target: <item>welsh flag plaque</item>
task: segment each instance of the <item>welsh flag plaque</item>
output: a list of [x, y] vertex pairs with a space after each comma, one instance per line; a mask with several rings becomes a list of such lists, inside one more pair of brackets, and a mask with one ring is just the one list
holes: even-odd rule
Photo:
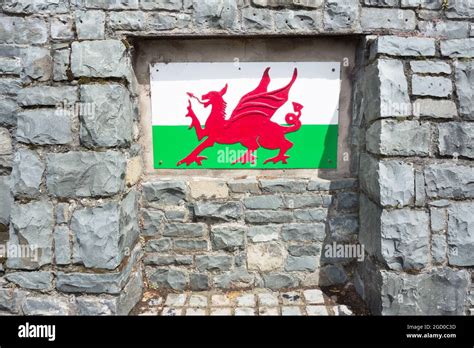
[[176, 63], [158, 63], [151, 65], [151, 88], [154, 168], [159, 169], [245, 169], [336, 168], [337, 164], [339, 95], [341, 83], [339, 62], [249, 62], [207, 63], [180, 62]]

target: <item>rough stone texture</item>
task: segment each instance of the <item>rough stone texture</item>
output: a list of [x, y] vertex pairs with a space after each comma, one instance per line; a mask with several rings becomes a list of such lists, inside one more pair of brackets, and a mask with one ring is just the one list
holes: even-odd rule
[[448, 163], [428, 165], [425, 169], [426, 191], [429, 198], [453, 198], [457, 199], [470, 198], [474, 198], [474, 171], [470, 167]]
[[71, 117], [66, 113], [60, 111], [62, 110], [42, 109], [35, 109], [33, 110], [26, 110], [18, 114], [17, 124], [18, 124], [16, 135], [17, 140], [24, 143], [42, 145], [52, 145], [67, 144], [72, 142]]
[[282, 227], [282, 236], [283, 240], [288, 241], [322, 241], [325, 236], [325, 228], [324, 224], [320, 223], [314, 223], [312, 224], [287, 224]]
[[82, 40], [103, 39], [105, 31], [105, 13], [101, 11], [94, 10], [90, 11], [75, 11], [75, 23], [78, 39]]
[[229, 270], [232, 265], [232, 257], [228, 255], [200, 255], [196, 257], [196, 265], [198, 270], [201, 271], [207, 270], [208, 271], [222, 271]]
[[441, 41], [440, 46], [441, 50], [441, 54], [445, 56], [463, 58], [474, 58], [474, 38], [469, 39], [456, 39]]
[[18, 255], [18, 257], [10, 257], [6, 260], [8, 268], [23, 269], [37, 269], [43, 265], [51, 263], [52, 257], [53, 212], [53, 206], [48, 202], [43, 201], [24, 204], [17, 203], [12, 206], [11, 216], [10, 243], [18, 245], [19, 244], [29, 246], [31, 251]]
[[320, 29], [322, 26], [322, 13], [318, 11], [294, 11], [291, 10], [287, 11], [278, 11], [275, 15], [275, 24], [276, 30], [283, 32], [291, 32], [295, 30], [298, 30], [302, 32], [313, 32]]
[[209, 202], [200, 202], [194, 205], [194, 213], [197, 218], [210, 219], [214, 220], [229, 221], [235, 220], [239, 219], [242, 215], [243, 211], [241, 204], [236, 202], [219, 203]]
[[212, 198], [218, 199], [219, 198], [228, 198], [228, 188], [225, 182], [206, 180], [199, 180], [197, 181], [189, 181], [189, 187], [190, 193], [192, 198], [196, 199], [201, 198], [211, 199]]
[[324, 21], [324, 28], [329, 31], [337, 31], [347, 29], [357, 29], [359, 22], [359, 0], [344, 0], [340, 1], [332, 0], [328, 0], [325, 2]]
[[441, 264], [446, 260], [447, 246], [446, 236], [444, 235], [432, 235], [431, 246], [431, 253], [432, 261], [437, 264]]
[[87, 77], [125, 77], [129, 75], [129, 70], [126, 55], [126, 47], [121, 41], [115, 40], [103, 40], [101, 41], [85, 41], [72, 43], [71, 66], [72, 73], [78, 77], [84, 76]]
[[88, 147], [104, 147], [123, 146], [129, 144], [132, 138], [133, 119], [132, 106], [130, 102], [129, 94], [125, 87], [117, 84], [109, 84], [105, 85], [85, 85], [80, 87], [81, 99], [81, 103], [89, 103], [94, 106], [91, 114], [85, 112], [80, 115], [81, 126], [80, 135], [82, 144]]
[[261, 179], [260, 182], [263, 193], [264, 192], [274, 193], [283, 192], [297, 193], [306, 191], [306, 181], [302, 180], [288, 179]]
[[68, 74], [70, 55], [70, 48], [60, 49], [54, 51], [53, 56], [53, 81], [64, 81], [68, 79]]
[[363, 8], [361, 11], [361, 26], [364, 31], [376, 29], [391, 29], [403, 31], [410, 31], [416, 28], [416, 19], [414, 11], [410, 10], [387, 9], [377, 8]]
[[41, 271], [43, 272], [16, 272], [7, 274], [6, 277], [7, 280], [14, 283], [19, 286], [26, 289], [37, 290], [52, 290], [52, 284], [53, 276], [51, 272]]
[[415, 73], [421, 73], [442, 74], [450, 74], [451, 72], [451, 68], [449, 64], [442, 61], [434, 61], [430, 60], [432, 61], [412, 61], [410, 62], [410, 66], [411, 70]]
[[452, 92], [452, 83], [450, 79], [443, 77], [435, 77], [427, 76], [413, 75], [412, 80], [412, 92], [414, 95], [425, 96], [445, 97], [449, 96]]
[[143, 12], [127, 11], [121, 12], [114, 12], [110, 13], [109, 18], [109, 24], [112, 29], [119, 30], [143, 30], [144, 26], [145, 19], [145, 15]]
[[416, 8], [420, 7], [424, 9], [430, 9], [437, 10], [441, 9], [442, 5], [442, 0], [401, 0], [401, 7], [412, 7]]
[[247, 237], [251, 242], [255, 243], [262, 242], [266, 242], [279, 239], [279, 225], [267, 225], [265, 226], [253, 226], [249, 228], [247, 233]]
[[72, 17], [67, 15], [60, 15], [62, 16], [53, 17], [51, 20], [51, 38], [55, 40], [69, 40], [74, 38], [73, 24]]
[[56, 264], [61, 265], [66, 265], [70, 263], [72, 254], [71, 241], [71, 234], [69, 228], [66, 226], [57, 226], [54, 231], [54, 238], [55, 260]]
[[211, 238], [213, 249], [217, 250], [222, 249], [233, 250], [231, 249], [242, 248], [244, 245], [245, 239], [246, 227], [241, 225], [217, 225], [211, 229]]
[[450, 249], [448, 253], [449, 264], [457, 266], [470, 266], [474, 265], [474, 236], [473, 232], [474, 226], [474, 220], [472, 212], [474, 208], [474, 203], [470, 202], [455, 202], [457, 203], [452, 203], [448, 209], [448, 237], [447, 241]]
[[32, 106], [36, 105], [49, 106], [55, 106], [59, 104], [64, 102], [68, 104], [73, 103], [77, 100], [77, 87], [68, 86], [54, 87], [42, 86], [40, 87], [36, 86], [34, 87], [30, 87], [24, 88], [18, 93], [17, 100], [20, 106]]
[[413, 104], [413, 111], [415, 116], [421, 117], [444, 118], [452, 118], [457, 116], [457, 110], [456, 105], [453, 101], [447, 100], [425, 99], [417, 99]]
[[0, 176], [0, 227], [7, 231], [7, 226], [9, 225], [10, 219], [11, 205], [13, 201], [13, 197], [11, 191], [11, 181], [9, 176]]
[[460, 123], [451, 122], [447, 123], [438, 124], [439, 139], [439, 143], [438, 147], [441, 155], [452, 156], [461, 156], [470, 158], [474, 158], [474, 125], [470, 123]]
[[0, 156], [9, 155], [13, 154], [12, 153], [12, 141], [9, 130], [8, 129], [2, 128], [0, 128]]
[[468, 36], [469, 27], [467, 22], [441, 21], [421, 21], [417, 23], [421, 32], [426, 36], [431, 36], [429, 37], [437, 36], [449, 39], [464, 38]]
[[273, 290], [285, 288], [290, 288], [296, 286], [297, 283], [293, 277], [289, 275], [282, 273], [270, 273], [263, 276], [265, 287]]
[[29, 47], [21, 50], [21, 57], [23, 69], [20, 76], [26, 80], [30, 79], [40, 81], [47, 81], [51, 78], [52, 74], [52, 58], [49, 49], [41, 47]]
[[270, 243], [261, 243], [249, 245], [247, 249], [247, 264], [249, 270], [255, 270], [263, 272], [266, 272], [278, 269], [282, 267], [284, 263], [286, 256], [286, 250], [280, 245], [271, 241]]
[[421, 56], [423, 57], [435, 55], [435, 39], [427, 38], [406, 37], [392, 36], [380, 36], [372, 46], [371, 49], [371, 54], [375, 55], [380, 54], [384, 54], [396, 56]]
[[143, 184], [143, 191], [144, 197], [147, 202], [155, 202], [159, 204], [168, 205], [174, 205], [182, 203], [185, 201], [186, 193], [186, 184], [182, 181], [151, 181]]
[[202, 223], [173, 223], [167, 224], [164, 228], [163, 235], [169, 237], [202, 237], [207, 230], [207, 226]]
[[[196, 25], [202, 27], [208, 27], [221, 29], [234, 30], [238, 29], [237, 12], [237, 5], [236, 1], [228, 0], [213, 0], [205, 1], [193, 0], [192, 2], [195, 13], [194, 17]], [[242, 14], [244, 19], [251, 18], [249, 13], [245, 12], [247, 10], [251, 11], [251, 9], [242, 9]]]
[[60, 297], [58, 296], [42, 295], [35, 297], [27, 297], [23, 303], [22, 308], [23, 314], [28, 315], [74, 315], [74, 306], [68, 298], [62, 296]]
[[429, 123], [421, 123], [417, 121], [408, 121], [398, 122], [390, 120], [380, 120], [372, 124], [368, 129], [366, 135], [366, 142], [367, 150], [373, 153], [377, 154], [397, 156], [428, 156], [430, 147], [430, 127]]
[[456, 77], [456, 89], [459, 101], [459, 107], [460, 114], [467, 119], [472, 120], [474, 119], [474, 107], [472, 101], [474, 97], [474, 63], [471, 61], [467, 62], [458, 62], [456, 65], [455, 75]]
[[71, 152], [64, 154], [49, 154], [46, 158], [47, 167], [46, 180], [46, 184], [49, 191], [54, 195], [60, 197], [85, 197], [108, 196], [113, 195], [121, 191], [124, 186], [125, 161], [122, 155], [116, 152], [110, 151], [101, 153], [87, 152]]
[[1, 14], [0, 16], [1, 20], [0, 29], [0, 42], [10, 44], [45, 44], [48, 38], [48, 30], [46, 21], [42, 18], [26, 17], [27, 18], [19, 17], [8, 17]]
[[10, 13], [25, 14], [35, 14], [39, 12], [50, 13], [64, 13], [68, 11], [69, 7], [69, 3], [53, 0], [43, 0], [39, 1], [35, 0], [11, 0], [5, 2], [2, 6], [3, 10]]
[[12, 179], [13, 183], [12, 190], [15, 196], [34, 197], [40, 193], [40, 186], [42, 181], [42, 177], [45, 170], [45, 166], [36, 153], [32, 151], [22, 149], [15, 152], [14, 161], [12, 172]]

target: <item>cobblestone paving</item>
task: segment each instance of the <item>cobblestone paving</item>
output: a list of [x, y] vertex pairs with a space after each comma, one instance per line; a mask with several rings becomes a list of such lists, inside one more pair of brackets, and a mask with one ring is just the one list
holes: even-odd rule
[[353, 315], [348, 306], [336, 304], [319, 289], [304, 289], [285, 292], [275, 292], [259, 289], [251, 291], [236, 291], [224, 293], [220, 292], [195, 292], [173, 293], [163, 296], [155, 292], [149, 291], [145, 292], [142, 300], [135, 310], [135, 314], [139, 315], [188, 316], [203, 316], [207, 315], [220, 316], [234, 315], [239, 316], [254, 316], [258, 315], [269, 316], [301, 316], [305, 315], [312, 316], [322, 315], [326, 316], [341, 315]]

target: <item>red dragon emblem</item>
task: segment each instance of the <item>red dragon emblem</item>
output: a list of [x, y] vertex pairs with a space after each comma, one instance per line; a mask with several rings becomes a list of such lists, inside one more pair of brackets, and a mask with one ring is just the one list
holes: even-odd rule
[[253, 153], [260, 147], [268, 149], [279, 149], [278, 156], [264, 160], [264, 164], [271, 162], [276, 163], [280, 161], [286, 164], [289, 157], [286, 153], [294, 144], [285, 138], [286, 134], [300, 129], [301, 125], [300, 117], [303, 106], [298, 103], [292, 102], [295, 114], [288, 113], [284, 119], [289, 126], [282, 126], [272, 121], [272, 117], [279, 108], [287, 102], [290, 89], [297, 78], [297, 69], [295, 68], [291, 81], [285, 87], [272, 91], [266, 91], [270, 82], [269, 72], [270, 68], [266, 67], [259, 85], [252, 91], [243, 96], [229, 118], [226, 120], [226, 103], [223, 98], [227, 90], [227, 83], [221, 91], [212, 91], [202, 96], [201, 100], [188, 92], [189, 97], [195, 99], [206, 107], [211, 106], [211, 111], [203, 128], [192, 108], [191, 100], [189, 98], [186, 117], [191, 117], [192, 121], [189, 129], [194, 127], [199, 141], [206, 137], [189, 155], [177, 163], [177, 167], [185, 162], [187, 166], [195, 161], [199, 166], [206, 156], [198, 156], [203, 150], [216, 144], [232, 144], [239, 143], [248, 149], [246, 153], [231, 164], [240, 162], [244, 164], [248, 162], [255, 163], [255, 157]]

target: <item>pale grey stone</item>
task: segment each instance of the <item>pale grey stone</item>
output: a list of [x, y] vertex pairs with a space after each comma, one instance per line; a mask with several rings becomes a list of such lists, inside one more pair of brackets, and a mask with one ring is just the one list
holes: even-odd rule
[[194, 205], [194, 215], [199, 219], [209, 219], [221, 221], [228, 221], [237, 220], [243, 215], [243, 210], [242, 205], [238, 202], [227, 202], [223, 203], [215, 202], [196, 202]]
[[230, 269], [232, 265], [232, 260], [233, 262], [232, 256], [226, 255], [197, 255], [196, 258], [196, 266], [199, 271], [226, 271]]
[[253, 211], [249, 211], [245, 213], [245, 221], [249, 223], [257, 224], [278, 223], [287, 223], [293, 221], [293, 215], [288, 211], [282, 211], [260, 210], [255, 210]]
[[100, 9], [117, 10], [138, 9], [138, 0], [85, 0], [85, 7], [87, 8]]
[[66, 265], [71, 262], [72, 248], [71, 250], [70, 231], [67, 226], [57, 226], [54, 231], [55, 259], [56, 264], [61, 265]]
[[10, 176], [0, 176], [0, 226], [4, 226], [5, 229], [9, 225], [10, 219], [11, 206], [13, 202], [13, 197], [11, 191], [11, 181]]
[[431, 253], [432, 261], [435, 263], [439, 264], [443, 263], [446, 259], [447, 244], [446, 237], [445, 235], [432, 235], [431, 246]]
[[449, 18], [458, 18], [465, 19], [472, 18], [474, 15], [474, 5], [472, 2], [463, 0], [452, 0], [447, 3], [448, 7], [446, 12], [446, 16]]
[[359, 0], [329, 0], [325, 2], [324, 19], [324, 29], [330, 31], [337, 31], [351, 29], [356, 29], [359, 24]]
[[185, 273], [181, 271], [173, 269], [165, 269], [146, 267], [146, 273], [149, 283], [159, 288], [169, 288], [175, 290], [184, 290], [185, 286], [187, 285], [187, 281]]
[[390, 9], [380, 8], [362, 8], [361, 13], [361, 26], [364, 31], [369, 31], [375, 29], [392, 29], [404, 31], [411, 31], [415, 29], [416, 23], [416, 19], [415, 12], [411, 10]]
[[108, 24], [112, 29], [117, 30], [143, 30], [145, 20], [145, 16], [143, 12], [135, 11], [123, 11], [119, 12], [111, 12], [109, 15], [109, 19]]
[[22, 84], [20, 79], [14, 78], [0, 78], [0, 93], [3, 95], [12, 95], [16, 96], [22, 87]]
[[245, 239], [245, 235], [247, 228], [242, 225], [218, 225], [211, 228], [211, 237], [212, 245], [214, 250], [222, 250], [220, 249], [228, 250], [239, 249], [244, 247]]
[[45, 44], [48, 39], [48, 27], [46, 22], [43, 18], [31, 17], [20, 17], [6, 16], [0, 13], [0, 43], [17, 44]]
[[191, 265], [193, 262], [193, 257], [186, 255], [164, 255], [160, 253], [152, 253], [146, 255], [143, 259], [143, 263], [146, 265], [154, 265], [158, 266], [175, 265]]
[[164, 225], [163, 235], [167, 237], [200, 237], [204, 236], [204, 235], [207, 230], [207, 225], [203, 223], [172, 223]]
[[420, 73], [441, 74], [451, 74], [451, 67], [448, 63], [441, 61], [435, 61], [429, 60], [431, 61], [411, 61], [410, 66], [411, 70], [415, 73]]
[[140, 5], [142, 9], [149, 10], [167, 10], [174, 11], [181, 10], [183, 7], [183, 0], [140, 0]]
[[74, 308], [74, 303], [65, 297], [52, 295], [40, 295], [42, 296], [31, 297], [27, 297], [23, 303], [21, 308], [24, 315], [73, 315], [75, 311]]
[[25, 79], [29, 79], [41, 81], [47, 81], [51, 79], [52, 75], [52, 59], [49, 48], [37, 47], [29, 46], [31, 47], [26, 48], [21, 51], [21, 55], [23, 70], [21, 76]]
[[67, 144], [72, 142], [72, 133], [71, 129], [72, 125], [70, 117], [67, 113], [64, 113], [59, 110], [49, 109], [33, 109], [31, 110], [26, 110], [18, 114], [16, 138], [19, 142], [41, 145], [54, 145]]
[[457, 62], [456, 65], [455, 75], [456, 79], [456, 89], [460, 106], [459, 110], [461, 115], [467, 119], [472, 120], [474, 119], [474, 103], [472, 102], [474, 98], [474, 63], [471, 61], [467, 62]]
[[265, 30], [269, 31], [273, 30], [274, 26], [274, 19], [272, 14], [269, 10], [248, 7], [247, 8], [243, 8], [241, 12], [242, 14], [243, 27], [244, 27], [246, 31], [258, 31]]
[[0, 57], [0, 73], [2, 74], [15, 75], [19, 75], [21, 72], [21, 61], [19, 58], [15, 57]]
[[70, 67], [69, 65], [70, 55], [70, 48], [55, 50], [53, 54], [53, 81], [63, 81], [68, 79], [68, 71]]
[[278, 209], [283, 207], [283, 202], [280, 196], [270, 195], [264, 195], [260, 196], [253, 196], [244, 198], [242, 202], [247, 209]]
[[430, 165], [425, 168], [425, 173], [426, 189], [428, 197], [433, 198], [453, 198], [457, 199], [470, 198], [474, 198], [474, 173], [473, 169], [467, 166], [452, 164], [454, 163], [443, 163], [441, 164], [434, 164]]
[[435, 56], [435, 39], [427, 38], [410, 37], [390, 36], [379, 36], [371, 48], [371, 55], [384, 54], [396, 56]]
[[463, 58], [474, 58], [474, 38], [466, 38], [464, 39], [455, 39], [443, 41], [440, 42], [441, 54], [444, 56]]
[[63, 103], [68, 104], [76, 102], [78, 97], [77, 94], [77, 87], [67, 86], [56, 87], [46, 86], [35, 86], [33, 87], [26, 87], [19, 91], [17, 98], [18, 104], [22, 106], [33, 106], [37, 105], [46, 106], [57, 106]]
[[75, 23], [78, 39], [83, 40], [99, 39], [103, 39], [105, 34], [105, 13], [101, 11], [94, 10], [90, 11], [75, 11]]
[[143, 226], [142, 231], [143, 235], [148, 236], [153, 236], [159, 234], [163, 227], [165, 222], [165, 216], [162, 211], [148, 210], [143, 210]]
[[12, 153], [12, 142], [9, 130], [5, 128], [0, 128], [0, 155], [11, 155]]
[[260, 190], [258, 181], [254, 179], [240, 179], [238, 180], [234, 180], [230, 181], [227, 183], [230, 190], [231, 191], [235, 193], [260, 193]]
[[67, 2], [55, 0], [9, 0], [5, 1], [2, 7], [5, 12], [23, 14], [53, 13], [64, 13], [68, 12], [69, 8], [69, 3]]
[[312, 194], [314, 195], [285, 195], [284, 198], [285, 208], [296, 209], [302, 208], [323, 207], [327, 207], [331, 204], [332, 200], [332, 196], [328, 195], [318, 195]]
[[262, 226], [253, 226], [249, 227], [247, 234], [247, 238], [253, 243], [273, 241], [279, 239], [280, 227], [279, 225], [266, 225]]
[[438, 125], [439, 139], [439, 143], [438, 147], [441, 155], [452, 156], [462, 156], [470, 158], [474, 158], [474, 125], [467, 122], [460, 123], [454, 122], [450, 122], [448, 123], [443, 123]]
[[57, 40], [70, 40], [74, 38], [73, 23], [72, 17], [68, 15], [64, 15], [60, 16], [56, 16], [51, 19], [51, 38]]
[[184, 181], [152, 181], [142, 184], [144, 197], [147, 202], [155, 202], [159, 204], [166, 205], [175, 205], [184, 203], [186, 199], [186, 185]]
[[448, 253], [449, 264], [457, 266], [470, 266], [474, 265], [474, 235], [472, 232], [474, 228], [474, 218], [472, 213], [474, 210], [474, 203], [470, 202], [453, 202], [448, 209], [448, 235], [447, 242], [450, 249]]
[[416, 99], [413, 105], [413, 112], [415, 116], [423, 117], [442, 118], [452, 118], [457, 116], [457, 110], [456, 105], [453, 101], [449, 100], [445, 100], [427, 99]]
[[187, 29], [191, 27], [191, 17], [189, 14], [181, 13], [175, 14], [159, 12], [147, 12], [145, 15], [145, 30], [153, 32], [155, 31], [158, 32], [166, 30], [181, 29]]
[[364, 0], [364, 4], [369, 6], [386, 7], [394, 7], [398, 5], [398, 0]]
[[146, 243], [145, 248], [145, 252], [162, 252], [167, 251], [171, 248], [172, 244], [171, 239], [169, 238], [161, 238], [161, 239], [154, 240], [156, 239], [148, 240]]
[[26, 289], [37, 290], [52, 290], [52, 283], [53, 277], [52, 272], [42, 271], [40, 272], [19, 272], [9, 273], [5, 276], [7, 280], [14, 283], [19, 286]]
[[325, 225], [322, 223], [302, 224], [294, 223], [292, 224], [287, 224], [282, 227], [282, 239], [285, 241], [320, 241], [324, 240], [325, 236]]
[[174, 249], [184, 251], [203, 251], [208, 250], [208, 242], [207, 240], [199, 239], [198, 240], [194, 239], [175, 239], [174, 242]]
[[252, 4], [253, 4], [259, 7], [265, 7], [276, 8], [288, 6], [296, 7], [318, 8], [322, 7], [324, 0], [252, 0]]
[[440, 37], [450, 39], [464, 38], [468, 36], [469, 28], [469, 24], [466, 22], [442, 21], [435, 20], [431, 21], [418, 21], [418, 27], [421, 33], [422, 33], [426, 36], [435, 37]]
[[34, 197], [40, 194], [40, 186], [42, 181], [42, 177], [45, 170], [45, 166], [36, 153], [32, 151], [24, 149], [20, 149], [15, 153], [12, 174], [12, 181], [13, 183], [12, 190], [15, 196], [30, 197]]
[[[12, 126], [16, 125], [16, 116], [19, 111], [19, 107], [14, 98], [7, 97], [5, 93], [1, 93], [5, 95], [0, 96], [0, 125]], [[3, 80], [11, 80], [9, 79], [0, 79], [0, 92], [3, 92], [5, 85], [2, 83], [6, 82]]]
[[276, 30], [283, 32], [291, 32], [296, 30], [300, 32], [312, 32], [316, 31], [321, 30], [322, 26], [322, 13], [319, 11], [297, 11], [288, 10], [284, 11], [279, 11], [276, 13], [274, 18]]
[[54, 195], [60, 197], [86, 197], [109, 196], [113, 195], [121, 191], [124, 187], [125, 167], [125, 160], [122, 154], [111, 151], [98, 153], [94, 152], [71, 152], [63, 154], [50, 154], [46, 156], [47, 167], [46, 184], [49, 191]]
[[412, 75], [412, 95], [426, 96], [445, 97], [449, 96], [452, 92], [452, 83], [450, 79], [443, 77], [424, 76], [416, 75]]
[[401, 7], [410, 7], [428, 9], [432, 9], [437, 10], [441, 9], [443, 2], [442, 0], [401, 0]]
[[315, 209], [299, 209], [294, 211], [294, 217], [297, 222], [309, 222], [324, 221], [326, 218], [328, 214], [328, 210], [324, 208], [317, 208]]
[[[233, 0], [206, 0], [208, 1], [193, 0], [194, 17], [193, 15], [196, 24], [201, 27], [212, 28], [216, 28], [230, 30], [235, 30], [239, 29], [238, 13], [237, 2]], [[245, 23], [247, 10], [245, 7], [242, 11], [242, 15]]]

